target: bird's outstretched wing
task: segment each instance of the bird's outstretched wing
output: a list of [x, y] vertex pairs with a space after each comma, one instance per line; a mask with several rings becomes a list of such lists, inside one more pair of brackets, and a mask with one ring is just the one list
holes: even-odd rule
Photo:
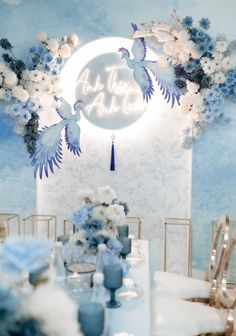
[[140, 66], [136, 66], [138, 67], [135, 67], [133, 75], [135, 80], [138, 84], [143, 94], [143, 99], [147, 101], [152, 98], [151, 97], [154, 92], [153, 84], [150, 76], [146, 68]]
[[61, 102], [61, 106], [58, 108], [56, 110], [59, 116], [63, 119], [69, 119], [72, 115], [71, 107], [70, 104], [68, 104], [61, 96], [60, 100]]
[[60, 169], [60, 165], [62, 158], [62, 147], [61, 132], [64, 127], [63, 120], [59, 124], [53, 125], [49, 127], [45, 127], [40, 131], [36, 146], [36, 151], [34, 155], [33, 153], [31, 164], [33, 166], [35, 166], [34, 171], [34, 177], [36, 178], [38, 171], [40, 179], [42, 179], [43, 171], [48, 178], [49, 170], [53, 173], [55, 166]]
[[174, 71], [171, 67], [163, 68], [159, 66], [157, 62], [146, 61], [146, 67], [152, 72], [155, 77], [164, 98], [165, 99], [167, 100], [167, 103], [171, 102], [171, 107], [173, 107], [176, 102], [179, 104], [179, 100], [181, 95], [183, 94], [182, 90], [177, 87], [175, 83], [175, 76]]
[[[135, 61], [140, 61], [145, 59], [147, 50], [145, 39], [142, 37], [140, 38], [135, 38], [134, 41], [132, 48], [132, 51], [134, 58]], [[132, 23], [131, 24], [134, 32], [138, 30], [137, 25]]]
[[65, 130], [65, 138], [68, 150], [69, 150], [75, 154], [76, 155], [80, 156], [81, 151], [80, 146], [80, 128], [76, 121], [72, 119], [66, 127]]

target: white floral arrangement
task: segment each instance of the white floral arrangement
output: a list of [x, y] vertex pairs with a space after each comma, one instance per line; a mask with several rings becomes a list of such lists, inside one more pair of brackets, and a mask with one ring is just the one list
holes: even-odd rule
[[59, 73], [66, 59], [71, 55], [72, 51], [78, 44], [78, 36], [74, 34], [60, 38], [49, 38], [46, 33], [42, 32], [37, 34], [37, 39], [40, 44], [40, 47], [30, 47], [28, 58], [25, 62], [16, 58], [13, 52], [13, 47], [9, 41], [4, 38], [0, 39], [0, 46], [4, 51], [2, 57], [4, 62], [0, 62], [0, 100], [6, 101], [8, 104], [6, 111], [15, 122], [15, 132], [24, 136], [27, 148], [30, 154], [34, 154], [38, 133], [38, 122], [40, 111], [45, 110], [48, 114], [54, 112], [61, 104], [59, 98], [61, 97], [60, 80]]
[[184, 128], [181, 143], [184, 148], [191, 148], [192, 143], [200, 136], [201, 132], [214, 122], [220, 122], [226, 125], [231, 119], [224, 115], [223, 106], [226, 99], [230, 99], [236, 103], [236, 68], [233, 67], [232, 56], [236, 48], [236, 40], [229, 42], [224, 36], [220, 35], [213, 39], [207, 32], [210, 26], [210, 22], [208, 18], [201, 18], [198, 26], [194, 26], [192, 16], [187, 16], [182, 20], [174, 10], [171, 23], [153, 21], [141, 24], [138, 30], [133, 33], [134, 38], [144, 38], [148, 45], [157, 51], [159, 55], [157, 59], [158, 64], [162, 67], [173, 67], [175, 74], [175, 85], [183, 91], [179, 101], [181, 111], [186, 114], [188, 125]]
[[[74, 336], [82, 336], [77, 319], [78, 319], [78, 306], [71, 300], [63, 289], [55, 287], [53, 271], [44, 266], [49, 262], [49, 257], [51, 250], [51, 245], [49, 241], [30, 237], [10, 237], [0, 246], [0, 330], [1, 336], [13, 336], [17, 335], [26, 336], [32, 335], [37, 336], [63, 336], [67, 335]], [[28, 283], [28, 274], [34, 274], [36, 280], [33, 286]]]
[[96, 254], [98, 244], [103, 243], [107, 245], [110, 249], [119, 253], [122, 247], [119, 241], [116, 240], [116, 226], [124, 224], [126, 216], [129, 210], [127, 204], [124, 202], [118, 202], [115, 190], [108, 186], [104, 186], [96, 189], [96, 190], [89, 189], [78, 192], [77, 196], [79, 200], [83, 205], [79, 210], [73, 213], [71, 221], [78, 231], [70, 239], [70, 243], [74, 244], [76, 243], [82, 246], [83, 252], [87, 254]]

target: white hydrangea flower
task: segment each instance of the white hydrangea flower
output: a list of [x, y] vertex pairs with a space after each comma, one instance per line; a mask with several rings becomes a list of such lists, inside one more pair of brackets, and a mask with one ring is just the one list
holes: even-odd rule
[[190, 55], [184, 51], [182, 49], [179, 53], [178, 51], [178, 58], [181, 63], [181, 64], [185, 64], [189, 61]]
[[47, 47], [50, 51], [55, 52], [58, 50], [59, 46], [59, 44], [57, 40], [55, 39], [51, 39], [47, 40]]
[[213, 55], [212, 53], [213, 58], [217, 60], [221, 60], [223, 57], [223, 53], [221, 51], [215, 50], [214, 49]]
[[206, 66], [210, 63], [210, 59], [207, 57], [203, 57], [202, 59], [201, 57], [200, 63], [202, 67]]
[[29, 80], [29, 76], [31, 71], [27, 69], [23, 71], [22, 74], [22, 79], [25, 80]]
[[225, 74], [221, 71], [217, 72], [216, 72], [213, 77], [213, 79], [214, 83], [219, 84], [224, 83], [225, 79], [226, 79]]
[[215, 47], [216, 50], [222, 52], [222, 53], [226, 51], [228, 47], [228, 42], [225, 40], [219, 40], [221, 41], [217, 41]]
[[191, 113], [196, 114], [200, 113], [204, 111], [204, 96], [199, 93], [195, 94], [190, 93], [192, 92], [187, 92], [186, 94], [181, 96], [180, 99], [180, 107], [182, 112], [187, 113]]
[[95, 194], [94, 190], [90, 189], [85, 189], [80, 191], [76, 193], [76, 195], [79, 200], [83, 200], [86, 203], [92, 203], [92, 199], [94, 198], [94, 194]]
[[232, 61], [230, 57], [226, 57], [222, 59], [221, 64], [222, 68], [224, 71], [228, 71], [232, 66]]
[[5, 95], [5, 91], [6, 92], [4, 88], [0, 88], [0, 99], [4, 99]]
[[15, 98], [22, 102], [24, 102], [28, 100], [29, 99], [29, 95], [28, 91], [27, 91], [20, 85], [16, 86], [12, 88], [12, 93]]
[[221, 69], [221, 61], [219, 59], [215, 59], [211, 61], [211, 63], [214, 67], [215, 71], [217, 71]]
[[69, 37], [69, 41], [73, 44], [71, 45], [76, 46], [77, 45], [79, 40], [78, 36], [74, 33]]
[[17, 75], [12, 71], [7, 71], [6, 73], [5, 71], [4, 78], [5, 76], [4, 83], [4, 87], [6, 88], [10, 88], [8, 89], [12, 88], [17, 85], [18, 81]]
[[72, 300], [70, 300], [65, 291], [54, 287], [50, 284], [44, 284], [37, 287], [29, 297], [25, 301], [23, 309], [24, 313], [31, 316], [42, 323], [40, 323], [43, 332], [47, 335], [60, 336], [70, 335], [71, 336], [82, 336], [79, 330], [79, 326], [77, 321], [78, 307]]
[[112, 204], [107, 207], [107, 218], [113, 223], [117, 225], [119, 224], [123, 224], [125, 219], [125, 214], [123, 206], [116, 204]]
[[102, 221], [105, 223], [107, 220], [107, 212], [106, 214], [107, 207], [101, 205], [99, 206], [94, 207], [92, 211], [92, 215], [93, 217]]
[[94, 196], [96, 201], [102, 204], [111, 204], [113, 200], [117, 198], [117, 196], [115, 190], [108, 186], [106, 186], [98, 188]]
[[195, 83], [188, 80], [186, 81], [187, 89], [188, 91], [195, 94], [199, 91], [200, 85]]
[[71, 55], [71, 49], [69, 45], [68, 44], [64, 44], [60, 47], [59, 52], [60, 56], [67, 58]]
[[42, 77], [42, 72], [38, 70], [34, 70], [30, 71], [28, 75], [29, 79], [30, 80], [34, 82], [40, 82]]
[[181, 44], [182, 44], [186, 43], [189, 39], [189, 35], [187, 31], [185, 30], [183, 30], [179, 32], [176, 34], [176, 37], [180, 43]]
[[38, 32], [36, 36], [37, 40], [41, 42], [46, 42], [47, 38], [47, 34], [44, 32]]
[[82, 230], [80, 230], [76, 232], [71, 236], [70, 235], [69, 244], [73, 245], [78, 241], [79, 241], [84, 244], [86, 243], [85, 232]]

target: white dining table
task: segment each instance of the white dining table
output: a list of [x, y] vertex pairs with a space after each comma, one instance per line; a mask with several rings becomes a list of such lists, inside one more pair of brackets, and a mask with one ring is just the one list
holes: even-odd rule
[[131, 266], [128, 277], [133, 279], [136, 284], [140, 286], [143, 291], [143, 295], [138, 298], [129, 301], [123, 300], [121, 301], [122, 305], [120, 308], [112, 309], [106, 309], [106, 318], [108, 325], [107, 336], [113, 336], [117, 333], [121, 333], [124, 332], [129, 333], [135, 336], [151, 336], [150, 305], [150, 276], [149, 253], [149, 242], [145, 240], [140, 240], [139, 242], [141, 250], [143, 254], [144, 258], [143, 262], [137, 265]]

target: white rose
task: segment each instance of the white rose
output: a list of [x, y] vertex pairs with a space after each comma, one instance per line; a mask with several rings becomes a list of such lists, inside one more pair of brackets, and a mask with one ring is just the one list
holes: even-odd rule
[[98, 188], [95, 194], [95, 199], [97, 199], [97, 201], [101, 203], [108, 204], [112, 203], [113, 200], [117, 198], [117, 196], [115, 190], [108, 186], [104, 186], [106, 187], [102, 187]]
[[0, 99], [4, 99], [5, 95], [5, 91], [6, 93], [5, 89], [1, 88], [0, 89]]
[[12, 88], [17, 85], [18, 81], [17, 75], [12, 71], [7, 71], [4, 75], [5, 79], [4, 80], [4, 87], [9, 88], [9, 89]]
[[17, 99], [22, 102], [24, 102], [28, 100], [29, 96], [28, 92], [20, 85], [13, 87], [12, 92], [13, 96]]
[[74, 33], [69, 37], [69, 41], [71, 41], [72, 45], [75, 46], [77, 45], [79, 40], [78, 36]]
[[59, 44], [57, 40], [55, 39], [51, 39], [47, 40], [47, 48], [52, 51], [55, 52], [58, 50], [59, 46]]
[[171, 56], [176, 55], [176, 46], [174, 42], [172, 41], [170, 41], [163, 44], [163, 50], [165, 54], [166, 52], [166, 54]]
[[218, 51], [222, 52], [222, 53], [226, 51], [228, 47], [228, 44], [226, 40], [220, 40], [222, 41], [217, 41], [216, 44], [215, 49]]
[[116, 204], [112, 204], [107, 207], [107, 218], [112, 222], [115, 224], [123, 224], [125, 219], [125, 214], [123, 206]]
[[41, 42], [45, 42], [47, 39], [47, 34], [44, 32], [38, 32], [36, 36], [37, 40]]
[[213, 61], [209, 61], [207, 64], [203, 65], [203, 69], [205, 73], [205, 74], [210, 75], [214, 73], [216, 69], [215, 67], [215, 63]]
[[218, 71], [220, 72], [215, 73], [213, 77], [213, 81], [217, 84], [219, 84], [224, 83], [226, 78], [224, 73], [222, 71]]
[[93, 208], [92, 212], [92, 216], [97, 219], [102, 220], [100, 221], [106, 222], [107, 220], [106, 207], [102, 206], [97, 206]]
[[22, 79], [27, 80], [29, 80], [29, 75], [31, 71], [29, 70], [24, 70], [22, 73]]
[[69, 45], [68, 44], [64, 44], [60, 47], [59, 52], [60, 56], [67, 58], [71, 55], [71, 49]]
[[230, 57], [226, 57], [222, 59], [221, 65], [224, 71], [228, 71], [232, 66], [232, 59], [231, 61]]
[[29, 72], [29, 79], [34, 82], [38, 82], [41, 81], [42, 76], [42, 72], [38, 70], [33, 70]]
[[178, 52], [178, 58], [181, 64], [186, 64], [189, 60], [190, 57], [189, 56], [185, 51], [180, 51], [182, 52]]
[[192, 93], [196, 93], [198, 92], [200, 87], [199, 84], [197, 84], [188, 80], [186, 82], [187, 86], [187, 90], [191, 92]]

